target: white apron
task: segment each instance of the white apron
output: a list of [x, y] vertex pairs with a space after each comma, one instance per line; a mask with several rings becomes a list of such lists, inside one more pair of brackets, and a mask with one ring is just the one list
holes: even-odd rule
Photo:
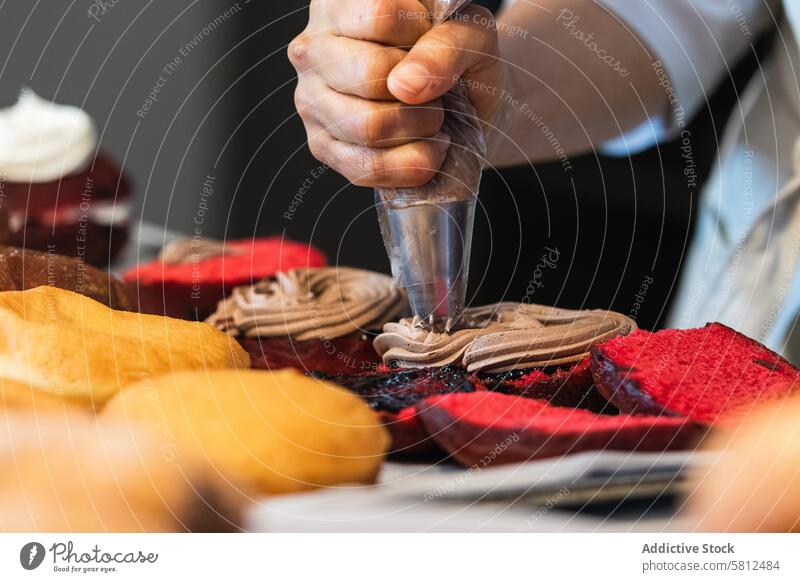
[[675, 327], [696, 327], [712, 321], [722, 322], [784, 354], [796, 363], [800, 361], [800, 326], [796, 323], [800, 308], [800, 141], [800, 51], [797, 40], [800, 36], [800, 0], [784, 1], [786, 15], [772, 54], [762, 70], [757, 72], [733, 113], [720, 146], [719, 161], [701, 197], [696, 234], [668, 325]]

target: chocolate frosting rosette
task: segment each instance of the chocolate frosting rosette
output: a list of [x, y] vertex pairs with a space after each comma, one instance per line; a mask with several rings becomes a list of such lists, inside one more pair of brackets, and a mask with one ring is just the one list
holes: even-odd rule
[[228, 299], [220, 303], [217, 311], [207, 322], [232, 335], [246, 337], [289, 337], [299, 341], [339, 338], [359, 331], [375, 330], [397, 317], [405, 307], [404, 294], [395, 287], [390, 277], [368, 271], [351, 268], [332, 268], [300, 269], [278, 274], [253, 286], [236, 288]]
[[273, 369], [291, 367], [301, 370], [336, 374], [357, 373], [374, 370], [383, 362], [372, 346], [374, 336], [384, 325], [408, 312], [406, 295], [395, 287], [391, 277], [365, 270], [329, 267], [296, 269], [278, 273], [254, 285], [235, 288], [231, 296], [219, 303], [217, 311], [206, 321], [236, 338], [250, 354], [255, 368]]
[[386, 363], [393, 363], [405, 368], [437, 367], [455, 363], [472, 372], [496, 373], [519, 369], [552, 367], [573, 365], [585, 359], [592, 346], [617, 336], [629, 334], [638, 327], [633, 320], [618, 313], [600, 310], [575, 311], [530, 304], [504, 302], [487, 306], [467, 309], [462, 324], [450, 334], [426, 330], [416, 325], [411, 318], [384, 325], [384, 333], [377, 337], [374, 346]]

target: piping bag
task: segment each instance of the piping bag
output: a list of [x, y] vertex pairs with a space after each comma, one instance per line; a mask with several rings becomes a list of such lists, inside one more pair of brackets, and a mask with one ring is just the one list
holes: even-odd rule
[[[445, 115], [442, 131], [451, 137], [451, 144], [445, 160], [437, 175], [427, 184], [418, 188], [376, 189], [376, 206], [382, 234], [390, 261], [395, 284], [407, 292], [416, 325], [432, 330], [449, 333], [459, 322], [464, 313], [476, 202], [486, 150], [483, 132], [475, 109], [469, 101], [467, 87], [460, 82], [442, 98]], [[434, 26], [456, 16], [472, 0], [419, 0], [429, 11]]]

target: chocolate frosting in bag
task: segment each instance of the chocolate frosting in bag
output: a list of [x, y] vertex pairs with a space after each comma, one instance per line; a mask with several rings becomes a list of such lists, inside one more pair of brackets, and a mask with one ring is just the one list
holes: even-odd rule
[[[442, 98], [445, 115], [442, 131], [451, 137], [451, 144], [446, 158], [439, 172], [430, 182], [418, 188], [377, 189], [378, 201], [386, 203], [399, 202], [406, 204], [420, 201], [443, 202], [458, 200], [470, 200], [477, 197], [486, 149], [483, 132], [475, 109], [469, 100], [467, 88], [463, 84], [459, 83]], [[444, 22], [469, 4], [471, 0], [420, 0], [429, 11], [434, 25]]]
[[[468, 96], [467, 86], [459, 81], [442, 99], [445, 116], [442, 131], [450, 137], [451, 143], [443, 165], [431, 181], [418, 188], [376, 188], [376, 207], [396, 286], [407, 289], [416, 322], [425, 327], [443, 327], [447, 331], [459, 320], [464, 308], [475, 206], [486, 149], [482, 127]], [[420, 0], [429, 12], [434, 26], [454, 17], [471, 0]]]

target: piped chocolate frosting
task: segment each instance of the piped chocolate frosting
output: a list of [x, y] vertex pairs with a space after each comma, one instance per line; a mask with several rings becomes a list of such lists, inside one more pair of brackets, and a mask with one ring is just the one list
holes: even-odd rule
[[633, 320], [618, 313], [600, 310], [575, 311], [536, 305], [506, 302], [466, 310], [460, 327], [448, 334], [423, 329], [411, 319], [404, 319], [397, 323], [389, 323], [384, 326], [384, 332], [375, 339], [374, 346], [385, 362], [408, 368], [436, 367], [457, 362], [471, 372], [503, 372], [517, 369], [572, 365], [584, 359], [592, 346], [617, 336], [629, 334], [638, 327]]
[[300, 269], [278, 274], [255, 285], [235, 288], [230, 297], [220, 303], [216, 313], [206, 321], [233, 336], [254, 337], [290, 337], [299, 341], [317, 339], [326, 340], [344, 336], [360, 331], [379, 329], [387, 322], [393, 320], [407, 310], [407, 302], [404, 294], [394, 286], [391, 277], [365, 270], [329, 267], [331, 268]]

